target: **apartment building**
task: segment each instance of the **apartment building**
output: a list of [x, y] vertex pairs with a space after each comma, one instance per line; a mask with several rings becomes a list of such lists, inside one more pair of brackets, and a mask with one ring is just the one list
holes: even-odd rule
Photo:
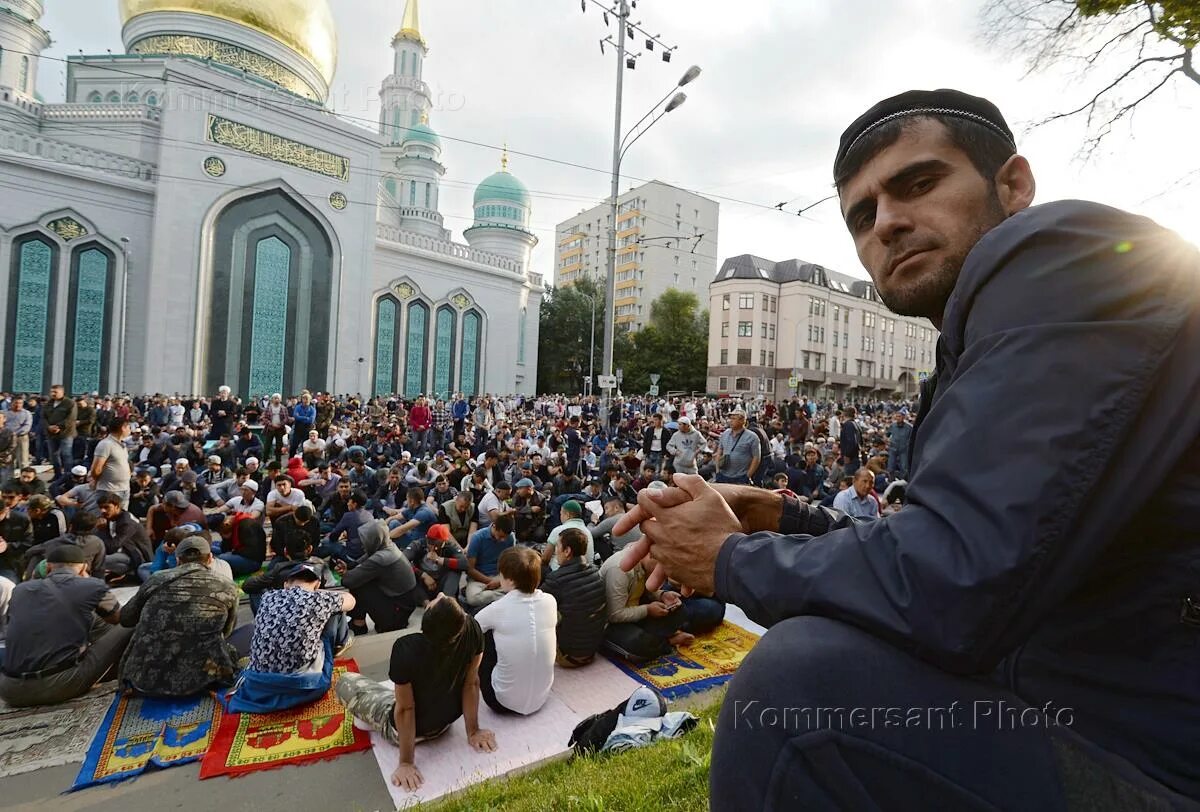
[[[659, 181], [652, 181], [624, 192], [618, 199], [615, 322], [637, 331], [649, 320], [651, 303], [669, 288], [695, 292], [702, 306], [708, 299], [708, 286], [716, 270], [719, 209], [717, 202]], [[604, 285], [611, 214], [609, 201], [604, 202], [556, 226], [555, 285], [567, 286], [589, 276]]]
[[710, 286], [709, 309], [708, 391], [716, 393], [776, 399], [798, 395], [846, 399], [915, 395], [919, 382], [934, 369], [937, 332], [926, 319], [896, 316], [883, 305], [873, 284], [797, 259], [775, 262], [748, 254], [726, 259]]

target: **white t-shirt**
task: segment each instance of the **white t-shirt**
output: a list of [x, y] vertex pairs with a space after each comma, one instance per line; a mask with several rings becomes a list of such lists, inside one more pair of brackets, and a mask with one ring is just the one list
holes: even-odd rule
[[480, 528], [490, 526], [492, 522], [489, 511], [503, 507], [501, 502], [497, 495], [492, 491], [488, 491], [480, 501], [478, 509], [478, 523]]
[[307, 501], [304, 492], [296, 488], [292, 488], [287, 497], [282, 496], [278, 490], [272, 489], [269, 493], [267, 499], [267, 506], [277, 505], [281, 504], [295, 507], [299, 507]]
[[227, 501], [225, 505], [232, 513], [241, 512], [245, 513], [258, 512], [261, 516], [265, 511], [264, 503], [255, 496], [250, 503], [246, 503], [240, 494]]
[[493, 631], [497, 654], [497, 664], [492, 673], [492, 686], [500, 703], [511, 710], [526, 716], [540, 709], [548, 697], [553, 683], [556, 652], [557, 603], [554, 597], [539, 590], [530, 595], [514, 590], [483, 609], [475, 616], [483, 632]]

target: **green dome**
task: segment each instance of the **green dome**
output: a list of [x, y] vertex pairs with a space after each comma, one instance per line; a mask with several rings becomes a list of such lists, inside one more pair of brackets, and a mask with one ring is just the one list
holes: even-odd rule
[[426, 123], [418, 123], [410, 127], [404, 134], [402, 143], [415, 142], [424, 143], [441, 150], [441, 142], [439, 137], [433, 129]]
[[523, 183], [507, 171], [500, 171], [488, 177], [477, 187], [474, 197], [474, 205], [478, 206], [481, 202], [502, 201], [510, 202], [528, 209], [530, 208], [530, 195]]

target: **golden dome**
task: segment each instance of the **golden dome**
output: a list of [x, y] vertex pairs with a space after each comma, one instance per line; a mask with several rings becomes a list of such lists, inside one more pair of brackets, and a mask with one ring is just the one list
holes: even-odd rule
[[317, 69], [327, 84], [333, 80], [337, 57], [337, 37], [334, 21], [326, 0], [119, 0], [122, 26], [136, 16], [153, 12], [188, 12], [234, 22], [265, 34], [301, 55]]

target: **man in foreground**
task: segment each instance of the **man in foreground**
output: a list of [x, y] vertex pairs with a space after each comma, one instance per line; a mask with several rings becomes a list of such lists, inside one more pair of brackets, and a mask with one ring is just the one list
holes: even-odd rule
[[[710, 772], [713, 808], [862, 808], [915, 798], [923, 808], [1090, 809], [1191, 809], [1200, 789], [1200, 531], [1196, 522], [1200, 482], [1175, 470], [1200, 437], [1200, 369], [1193, 350], [1200, 342], [1200, 257], [1195, 249], [1150, 221], [1095, 204], [1070, 200], [1032, 208], [1034, 177], [994, 104], [956, 91], [912, 92], [881, 102], [853, 123], [843, 136], [834, 169], [844, 218], [883, 301], [898, 314], [927, 317], [940, 331], [936, 375], [925, 383], [912, 436], [906, 507], [870, 524], [840, 520], [780, 495], [676, 477], [679, 489], [642, 494], [626, 525], [640, 523], [647, 537], [635, 552], [650, 552], [674, 580], [738, 605], [770, 630], [743, 664], [725, 697]], [[874, 708], [917, 709], [918, 725], [871, 716]], [[843, 707], [844, 715], [783, 712]]]

